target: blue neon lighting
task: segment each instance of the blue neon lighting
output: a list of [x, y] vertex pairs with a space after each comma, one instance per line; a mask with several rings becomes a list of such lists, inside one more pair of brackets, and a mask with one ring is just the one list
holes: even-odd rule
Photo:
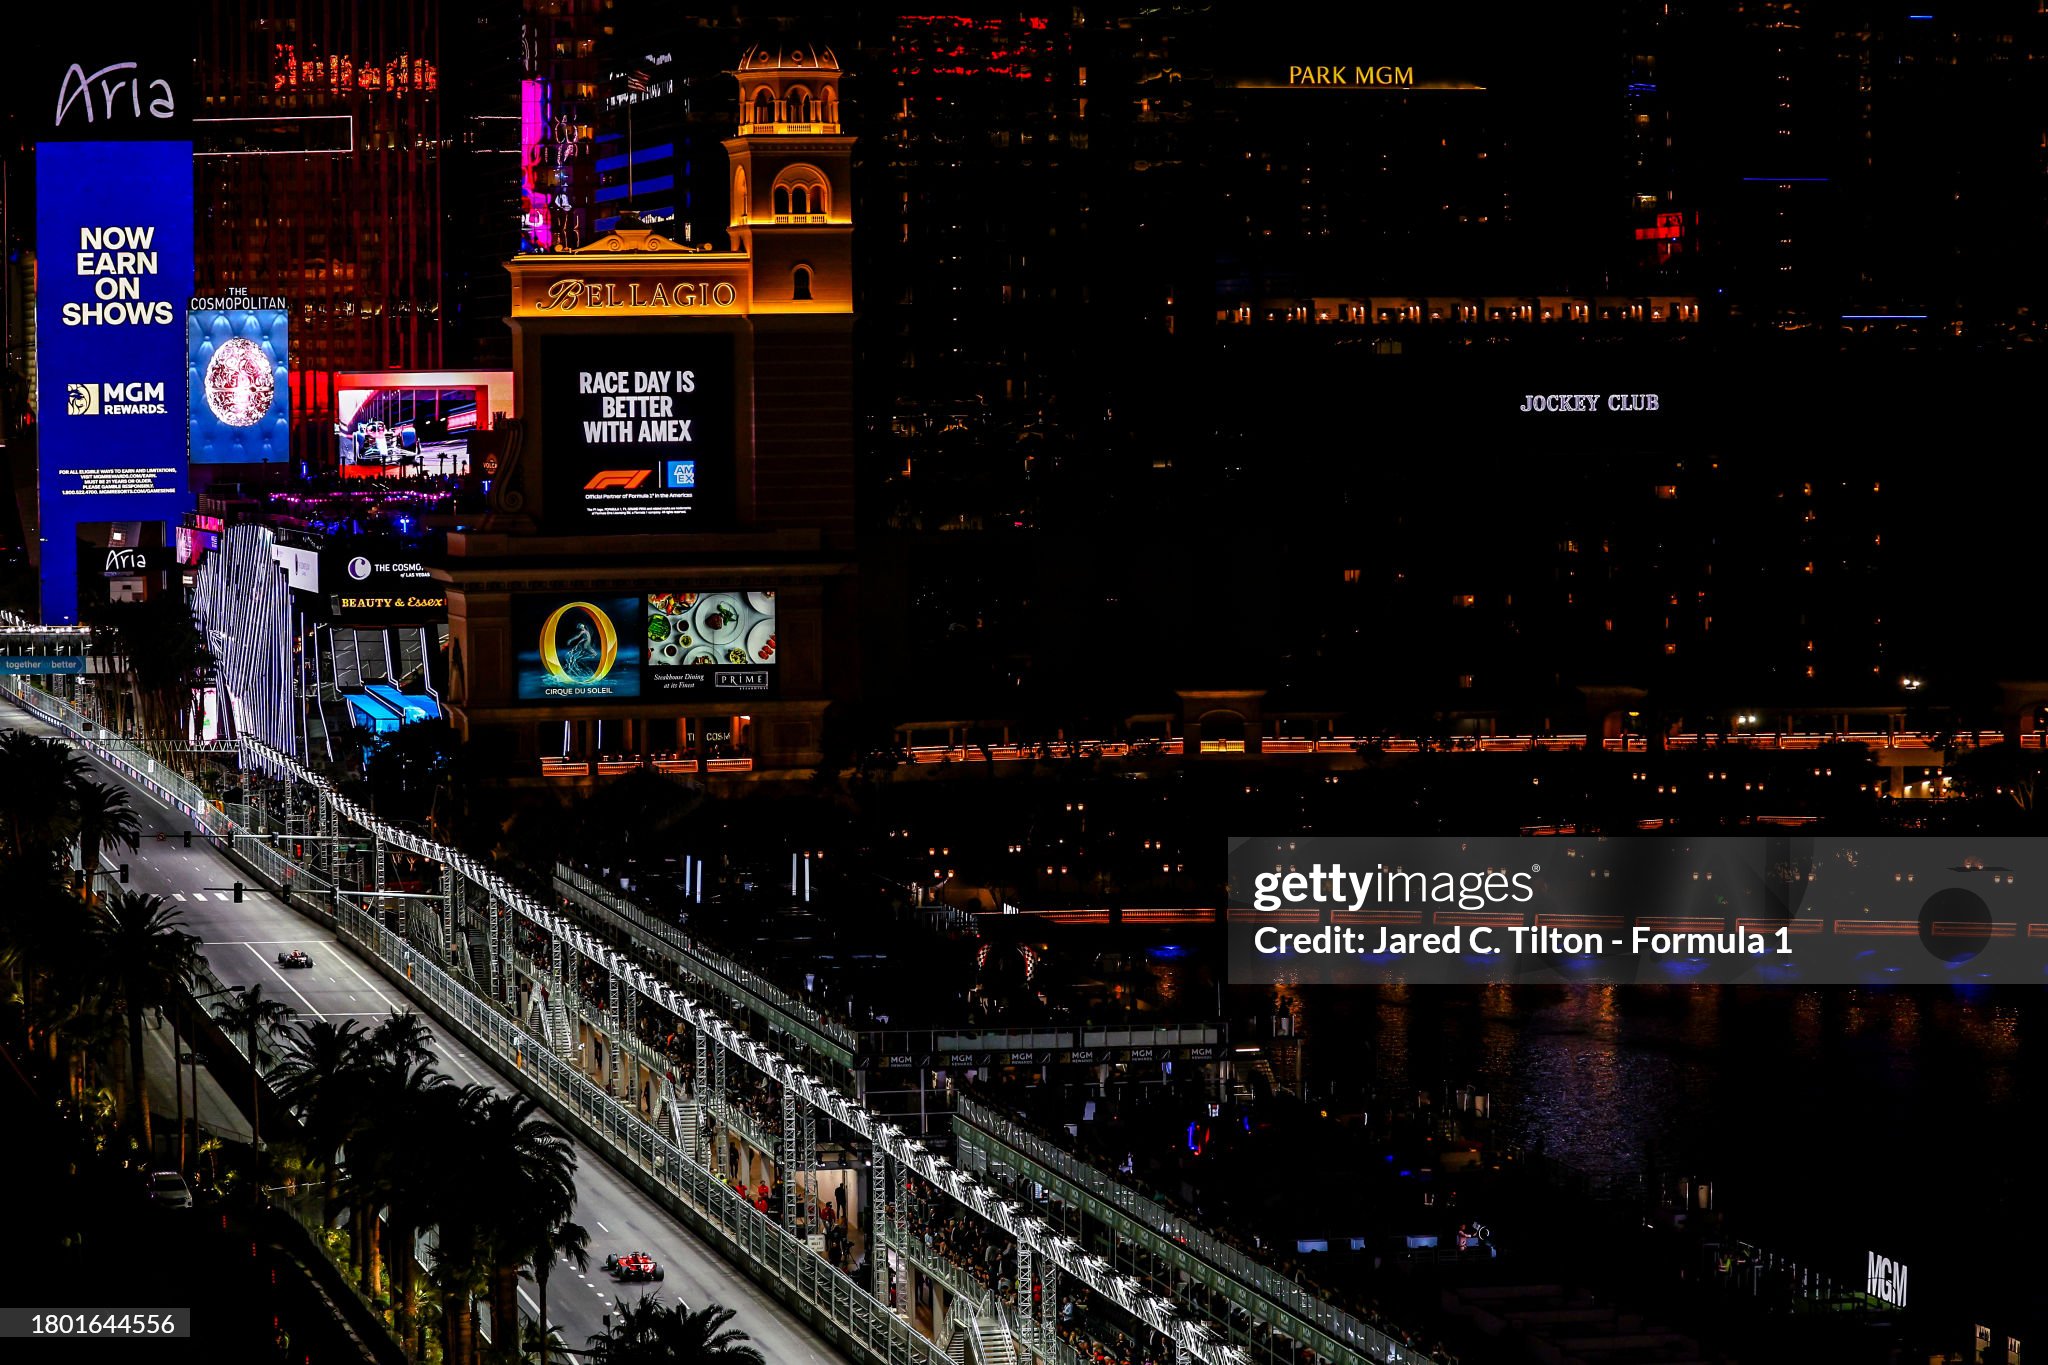
[[[674, 188], [674, 177], [669, 175], [664, 175], [636, 181], [631, 187], [630, 192], [634, 194], [670, 189]], [[598, 202], [626, 198], [629, 193], [629, 187], [622, 184], [598, 189], [595, 197]]]
[[[631, 161], [637, 163], [673, 157], [674, 149], [673, 143], [663, 143], [652, 147], [636, 149], [631, 156]], [[598, 159], [595, 163], [595, 169], [600, 172], [619, 169], [628, 165], [628, 158], [624, 153]]]

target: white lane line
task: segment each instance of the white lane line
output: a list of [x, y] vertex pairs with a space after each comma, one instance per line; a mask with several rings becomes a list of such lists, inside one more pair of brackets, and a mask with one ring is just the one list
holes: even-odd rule
[[188, 898], [182, 893], [178, 893], [174, 892], [173, 894], [176, 900], [180, 902], [185, 902]]
[[278, 968], [274, 962], [252, 944], [244, 942], [244, 946], [277, 977], [281, 983], [305, 1004], [307, 1012], [318, 1017], [322, 1017], [310, 1000], [297, 990], [285, 973]]
[[522, 1286], [518, 1290], [519, 1297], [532, 1308], [537, 1318], [540, 1311], [539, 1304]]
[[[494, 1075], [489, 1082], [481, 1078], [458, 1058], [448, 1053], [445, 1048], [437, 1058], [454, 1066], [474, 1085], [481, 1085], [494, 1090], [499, 1088]], [[453, 1041], [442, 1039], [444, 1043]]]
[[593, 1219], [602, 1231], [609, 1235], [611, 1231], [602, 1221]]
[[341, 964], [363, 984], [370, 994], [386, 1007], [387, 1011], [397, 1013], [399, 1008], [390, 998], [386, 996], [345, 957], [341, 957]]

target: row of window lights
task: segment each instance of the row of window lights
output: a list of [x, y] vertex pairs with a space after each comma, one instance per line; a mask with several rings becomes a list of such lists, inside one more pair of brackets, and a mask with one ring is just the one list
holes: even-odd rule
[[[1361, 324], [1371, 321], [1386, 323], [1423, 321], [1424, 306], [1414, 303], [1403, 308], [1374, 310], [1354, 303], [1335, 310], [1315, 309], [1312, 319], [1319, 323], [1339, 322]], [[1457, 305], [1449, 321], [1478, 323], [1484, 310], [1488, 322], [1560, 321], [1559, 313], [1554, 308], [1525, 304], [1482, 310], [1482, 305]], [[1600, 320], [1657, 321], [1699, 321], [1699, 304], [1681, 303], [1667, 307], [1637, 304], [1600, 310]], [[1311, 319], [1311, 305], [1301, 304], [1285, 310], [1266, 309], [1263, 319], [1268, 322], [1305, 322]], [[1593, 321], [1591, 304], [1565, 304], [1561, 320], [1581, 322]], [[1251, 305], [1241, 305], [1220, 315], [1219, 320], [1250, 324], [1253, 311]], [[1432, 323], [1446, 320], [1443, 310], [1430, 309], [1427, 317]]]

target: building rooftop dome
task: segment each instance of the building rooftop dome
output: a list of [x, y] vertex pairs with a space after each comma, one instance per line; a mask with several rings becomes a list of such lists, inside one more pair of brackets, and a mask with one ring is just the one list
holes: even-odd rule
[[740, 60], [738, 69], [742, 72], [770, 70], [820, 70], [837, 72], [840, 66], [830, 47], [821, 49], [803, 42], [778, 42], [772, 46], [757, 44], [750, 48]]

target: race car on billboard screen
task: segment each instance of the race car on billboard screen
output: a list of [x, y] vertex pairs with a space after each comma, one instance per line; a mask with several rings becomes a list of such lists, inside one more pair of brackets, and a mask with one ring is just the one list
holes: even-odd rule
[[417, 430], [410, 421], [391, 426], [375, 419], [362, 423], [352, 432], [357, 462], [368, 462], [365, 457], [375, 456], [380, 462], [395, 463], [400, 455], [418, 452], [420, 440]]
[[608, 1255], [605, 1262], [605, 1270], [621, 1283], [632, 1283], [662, 1281], [665, 1277], [664, 1269], [651, 1256], [643, 1252]]

